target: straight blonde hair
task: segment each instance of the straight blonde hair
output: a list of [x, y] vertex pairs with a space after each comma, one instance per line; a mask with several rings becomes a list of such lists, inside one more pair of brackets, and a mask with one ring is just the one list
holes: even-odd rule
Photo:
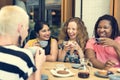
[[[17, 26], [21, 24], [24, 26], [22, 27], [27, 26], [28, 26], [29, 20], [29, 18], [26, 12], [21, 8], [17, 6], [10, 5], [8, 6], [3, 6], [5, 7], [1, 8], [0, 13], [0, 35], [5, 35], [6, 34], [13, 35], [17, 35], [15, 34], [16, 32], [14, 31], [17, 31]], [[26, 22], [28, 23], [23, 23]]]

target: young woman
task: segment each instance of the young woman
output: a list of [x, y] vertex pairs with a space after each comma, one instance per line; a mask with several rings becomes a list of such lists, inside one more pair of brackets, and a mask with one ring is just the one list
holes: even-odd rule
[[79, 59], [84, 57], [84, 50], [86, 42], [88, 39], [88, 34], [85, 26], [83, 22], [80, 18], [76, 17], [72, 18], [71, 18], [67, 21], [66, 22], [62, 28], [59, 36], [59, 53], [58, 60], [60, 61], [62, 61], [67, 62], [65, 61], [79, 63]]
[[58, 53], [58, 44], [56, 39], [52, 37], [51, 36], [51, 32], [49, 27], [47, 23], [45, 22], [36, 22], [34, 28], [35, 34], [36, 32], [37, 37], [34, 39], [29, 40], [26, 44], [25, 47], [26, 48], [34, 46], [38, 46], [42, 47], [42, 43], [44, 46], [45, 44], [47, 45], [43, 47], [44, 51], [45, 49], [46, 61], [56, 61]]
[[[94, 67], [102, 69], [108, 69], [112, 67], [120, 67], [120, 37], [118, 24], [116, 20], [113, 16], [109, 15], [104, 15], [100, 17], [99, 18], [96, 23], [95, 25], [94, 32], [95, 38], [88, 39], [90, 40], [87, 42], [86, 49], [86, 54], [87, 58], [89, 58], [91, 62], [92, 62]], [[97, 38], [97, 42], [96, 40]]]

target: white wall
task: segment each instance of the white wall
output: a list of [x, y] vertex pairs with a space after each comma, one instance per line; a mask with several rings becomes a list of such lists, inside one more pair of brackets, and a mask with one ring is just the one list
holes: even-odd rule
[[80, 6], [81, 0], [75, 0], [75, 15], [76, 17], [80, 17], [80, 13], [81, 5]]
[[[110, 0], [83, 0], [83, 8], [82, 6], [83, 11], [82, 14], [82, 18], [87, 28], [87, 29], [89, 36], [89, 37], [93, 37], [93, 29], [97, 19], [99, 18], [97, 17], [101, 17], [99, 16], [106, 14], [110, 14]], [[75, 9], [76, 7], [75, 12], [75, 16], [80, 17], [81, 13], [80, 15], [80, 3], [81, 1], [80, 0], [76, 0], [76, 2], [75, 6], [76, 4]]]

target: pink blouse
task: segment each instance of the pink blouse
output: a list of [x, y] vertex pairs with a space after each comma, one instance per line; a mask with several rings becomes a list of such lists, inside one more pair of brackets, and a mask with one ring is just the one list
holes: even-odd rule
[[[116, 62], [118, 64], [114, 67], [120, 67], [120, 58], [117, 54], [114, 48], [110, 46], [106, 46], [102, 45], [96, 43], [95, 38], [90, 38], [92, 39], [89, 39], [86, 45], [86, 49], [91, 49], [95, 51], [97, 59], [102, 62], [105, 63], [106, 63], [107, 60], [111, 60]], [[120, 37], [118, 37], [114, 40], [119, 43], [118, 45], [120, 45], [120, 41]]]

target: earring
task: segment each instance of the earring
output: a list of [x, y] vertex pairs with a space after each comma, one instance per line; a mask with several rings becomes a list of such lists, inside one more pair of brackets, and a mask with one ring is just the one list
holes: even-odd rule
[[18, 41], [18, 46], [21, 47], [21, 44], [22, 38], [19, 34]]

